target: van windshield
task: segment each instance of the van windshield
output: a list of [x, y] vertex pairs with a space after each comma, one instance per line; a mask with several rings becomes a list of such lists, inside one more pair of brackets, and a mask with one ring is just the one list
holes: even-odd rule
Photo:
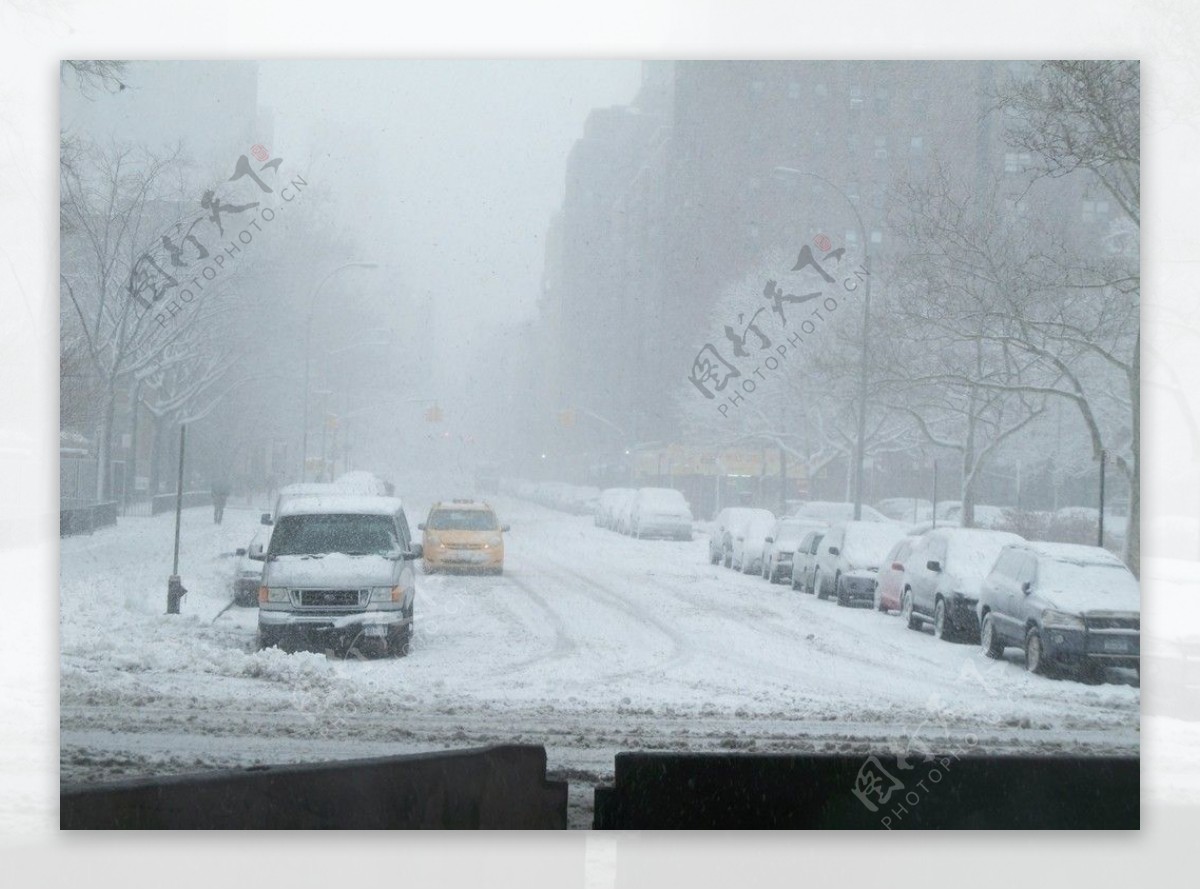
[[270, 556], [340, 553], [359, 555], [390, 552], [401, 549], [391, 517], [373, 514], [306, 514], [285, 516], [279, 519], [271, 537]]

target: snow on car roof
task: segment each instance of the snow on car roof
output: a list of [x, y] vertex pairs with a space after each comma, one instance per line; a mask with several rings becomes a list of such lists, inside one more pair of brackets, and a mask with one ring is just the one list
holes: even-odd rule
[[281, 487], [278, 492], [279, 496], [289, 496], [312, 495], [343, 492], [343, 488], [331, 483], [294, 483]]
[[400, 498], [383, 496], [340, 493], [308, 497], [289, 503], [280, 510], [280, 516], [323, 514], [351, 514], [390, 515], [402, 509], [403, 504]]
[[442, 509], [447, 510], [468, 510], [491, 511], [492, 507], [488, 503], [483, 501], [463, 500], [454, 500], [450, 501], [444, 501], [433, 504], [431, 511]]
[[1090, 545], [1033, 541], [1014, 545], [1031, 551], [1038, 555], [1054, 559], [1084, 564], [1124, 565], [1123, 561], [1106, 549]]

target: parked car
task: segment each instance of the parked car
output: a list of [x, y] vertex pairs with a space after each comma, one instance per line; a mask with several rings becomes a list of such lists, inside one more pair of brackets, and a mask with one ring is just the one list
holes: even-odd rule
[[300, 499], [280, 509], [266, 551], [255, 549], [250, 557], [264, 562], [262, 584], [259, 591], [258, 647], [320, 643], [358, 649], [367, 643], [397, 657], [407, 655], [413, 631], [413, 613], [416, 591], [412, 561], [422, 556], [421, 545], [413, 544], [402, 502], [397, 498], [343, 494]]
[[633, 498], [630, 513], [631, 534], [636, 538], [653, 537], [666, 537], [691, 541], [693, 517], [687, 501], [679, 491], [673, 489], [648, 487], [637, 490]]
[[875, 509], [891, 520], [904, 523], [914, 524], [929, 520], [933, 515], [933, 506], [931, 501], [922, 498], [908, 497], [897, 497], [884, 499], [875, 504]]
[[615, 511], [623, 500], [628, 496], [634, 493], [634, 489], [624, 488], [609, 488], [601, 492], [594, 518], [595, 525], [603, 528], [612, 529], [615, 524]]
[[736, 507], [727, 507], [719, 511], [713, 521], [709, 541], [709, 557], [712, 564], [724, 563], [725, 567], [730, 567], [732, 560], [733, 535], [732, 530], [734, 526], [748, 520], [754, 513], [754, 508]]
[[629, 489], [625, 495], [621, 498], [614, 510], [613, 529], [621, 534], [630, 535], [632, 527], [632, 511], [637, 490]]
[[766, 544], [766, 538], [770, 536], [777, 520], [774, 514], [769, 510], [756, 508], [751, 511], [752, 515], [733, 527], [729, 566], [746, 574], [760, 572]]
[[920, 536], [905, 564], [905, 588], [902, 596], [901, 613], [910, 629], [919, 630], [926, 621], [932, 622], [936, 637], [945, 640], [977, 640], [979, 632], [977, 609], [980, 587], [1004, 547], [1025, 540], [1016, 534], [986, 529], [939, 528]]
[[308, 498], [332, 495], [342, 495], [346, 493], [343, 489], [333, 483], [294, 483], [283, 487], [278, 490], [272, 511], [261, 515], [261, 524], [269, 526], [273, 524], [274, 519], [286, 505], [301, 498]]
[[762, 570], [762, 575], [772, 583], [782, 583], [790, 580], [792, 576], [793, 557], [806, 533], [814, 529], [824, 529], [825, 525], [814, 520], [804, 520], [789, 518], [784, 518], [777, 521], [766, 541]]
[[851, 521], [833, 524], [822, 541], [817, 554], [813, 587], [820, 599], [835, 596], [839, 605], [848, 606], [857, 603], [873, 603], [877, 574], [885, 558], [894, 545], [906, 536], [903, 527], [890, 522]]
[[978, 608], [983, 649], [989, 658], [1000, 658], [1006, 645], [1023, 649], [1027, 671], [1050, 676], [1070, 674], [1093, 678], [1109, 666], [1140, 668], [1140, 593], [1137, 579], [1121, 560], [1106, 550], [1095, 546], [1035, 542], [1005, 546], [980, 589]]
[[904, 583], [905, 564], [917, 539], [913, 536], [908, 535], [896, 543], [884, 559], [878, 574], [874, 600], [876, 610], [885, 612], [900, 609]]
[[271, 527], [260, 525], [245, 548], [238, 548], [235, 553], [238, 560], [232, 583], [234, 603], [239, 606], [253, 607], [258, 605], [258, 594], [262, 581], [262, 564], [250, 556], [251, 552], [263, 552], [269, 544]]
[[333, 484], [347, 493], [376, 496], [385, 496], [389, 494], [387, 484], [373, 473], [366, 471], [349, 471], [341, 475], [334, 480]]
[[434, 503], [426, 520], [417, 527], [422, 531], [423, 568], [428, 575], [436, 571], [449, 571], [503, 574], [504, 544], [503, 533], [509, 530], [508, 525], [501, 525], [488, 502], [457, 499], [452, 501]]
[[[976, 504], [973, 509], [974, 527], [988, 529], [1003, 527], [1008, 524], [1010, 508], [992, 505]], [[963, 519], [963, 510], [961, 502], [946, 509], [944, 519], [955, 525], [962, 525]]]
[[815, 571], [817, 554], [827, 529], [822, 528], [808, 531], [801, 540], [793, 556], [791, 583], [792, 589], [809, 593], [813, 592], [813, 578]]
[[[820, 520], [829, 524], [854, 520], [854, 504], [849, 502], [809, 501], [797, 507], [791, 515], [794, 518], [803, 518]], [[868, 505], [863, 504], [861, 508], [861, 517], [862, 521], [889, 522], [889, 518]]]

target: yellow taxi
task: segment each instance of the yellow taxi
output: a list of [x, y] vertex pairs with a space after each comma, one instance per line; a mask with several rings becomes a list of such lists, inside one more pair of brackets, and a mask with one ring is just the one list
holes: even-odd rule
[[419, 524], [418, 528], [422, 531], [423, 567], [425, 572], [450, 571], [502, 574], [504, 555], [503, 533], [509, 530], [509, 526], [500, 524], [493, 509], [487, 502], [464, 500], [434, 503], [425, 522]]

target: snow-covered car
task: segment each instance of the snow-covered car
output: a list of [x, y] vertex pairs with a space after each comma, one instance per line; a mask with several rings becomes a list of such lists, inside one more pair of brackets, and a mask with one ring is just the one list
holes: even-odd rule
[[503, 574], [504, 554], [503, 533], [509, 531], [509, 527], [500, 523], [493, 509], [487, 502], [461, 499], [447, 502], [439, 502], [432, 505], [426, 521], [419, 524], [418, 528], [422, 533], [423, 570], [428, 574], [443, 571]]
[[280, 509], [265, 553], [256, 556], [265, 563], [259, 596], [258, 641], [259, 648], [305, 646], [319, 644], [348, 648], [370, 645], [397, 656], [407, 655], [413, 631], [413, 612], [416, 590], [412, 562], [422, 556], [421, 545], [413, 544], [402, 502], [398, 498], [341, 494], [317, 498], [301, 498]]
[[720, 510], [714, 518], [711, 527], [709, 541], [709, 554], [710, 562], [715, 565], [723, 563], [727, 567], [731, 566], [733, 538], [732, 530], [733, 526], [749, 519], [753, 514], [753, 508], [739, 507], [727, 507]]
[[353, 494], [377, 496], [388, 496], [388, 485], [373, 473], [366, 471], [349, 471], [341, 475], [334, 480], [333, 484], [345, 492]]
[[747, 520], [734, 527], [731, 546], [730, 567], [746, 574], [761, 573], [766, 544], [766, 538], [770, 537], [777, 520], [776, 516], [769, 510], [756, 508]]
[[900, 610], [904, 584], [905, 564], [917, 539], [910, 535], [897, 542], [885, 558], [879, 569], [874, 599], [874, 605], [877, 611]]
[[919, 630], [925, 621], [932, 621], [937, 638], [950, 641], [961, 639], [977, 641], [979, 632], [977, 609], [980, 587], [1004, 546], [1023, 543], [1024, 539], [1013, 533], [984, 529], [940, 528], [922, 535], [915, 544], [905, 565], [905, 586], [901, 602], [901, 614], [910, 629]]
[[[1010, 508], [992, 505], [976, 504], [973, 509], [974, 527], [986, 529], [1000, 528], [1008, 524]], [[961, 503], [947, 509], [943, 518], [956, 525], [962, 525], [963, 519], [963, 509]]]
[[272, 511], [261, 515], [261, 524], [270, 526], [282, 509], [292, 502], [302, 498], [307, 498], [346, 493], [343, 489], [333, 483], [296, 483], [285, 486], [278, 490]]
[[598, 527], [613, 529], [615, 525], [615, 513], [617, 509], [627, 496], [633, 494], [635, 490], [627, 488], [609, 488], [602, 491], [600, 495], [597, 508], [594, 514], [594, 522]]
[[[791, 516], [795, 518], [803, 518], [819, 520], [829, 524], [854, 520], [854, 504], [849, 502], [807, 501], [795, 509]], [[889, 518], [867, 504], [863, 504], [861, 508], [861, 521], [890, 522]]]
[[237, 563], [232, 583], [233, 591], [233, 599], [236, 605], [249, 607], [258, 605], [258, 593], [262, 579], [262, 563], [250, 557], [250, 553], [262, 553], [269, 543], [272, 526], [260, 526], [253, 535], [246, 548], [240, 548], [236, 551]]
[[858, 603], [873, 604], [878, 571], [891, 549], [906, 536], [904, 528], [892, 522], [852, 521], [832, 525], [818, 548], [813, 587], [819, 598], [836, 597], [838, 605], [848, 606]]
[[930, 500], [914, 497], [895, 497], [881, 500], [874, 505], [876, 510], [893, 521], [914, 524], [929, 520], [933, 515], [933, 506]]
[[613, 512], [613, 520], [612, 529], [626, 536], [631, 534], [632, 511], [637, 490], [630, 489], [618, 502]]
[[630, 533], [635, 537], [665, 537], [691, 541], [693, 517], [689, 506], [682, 493], [672, 488], [639, 488], [633, 496], [630, 512]]
[[801, 540], [793, 556], [791, 580], [792, 589], [809, 593], [813, 590], [812, 583], [816, 565], [817, 554], [827, 529], [822, 528], [808, 531]]
[[825, 529], [825, 524], [814, 520], [801, 520], [786, 517], [777, 521], [770, 535], [766, 540], [762, 570], [763, 577], [774, 583], [788, 582], [792, 576], [793, 557], [806, 533], [815, 529]]
[[1044, 675], [1073, 674], [1096, 676], [1109, 666], [1139, 669], [1140, 649], [1140, 593], [1137, 579], [1121, 560], [1106, 550], [1095, 546], [1035, 542], [1005, 546], [980, 589], [978, 612], [981, 624], [981, 643], [988, 658], [1000, 658], [1006, 645], [1023, 649], [1027, 671]]

